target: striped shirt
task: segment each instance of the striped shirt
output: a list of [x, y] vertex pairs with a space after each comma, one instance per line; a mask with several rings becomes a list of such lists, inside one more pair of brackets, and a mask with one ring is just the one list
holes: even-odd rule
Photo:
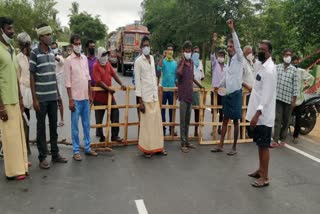
[[57, 88], [56, 69], [55, 56], [51, 49], [46, 53], [41, 49], [40, 45], [31, 51], [30, 60], [30, 73], [34, 74], [35, 82], [35, 91], [38, 101], [41, 102], [53, 101], [57, 100]]

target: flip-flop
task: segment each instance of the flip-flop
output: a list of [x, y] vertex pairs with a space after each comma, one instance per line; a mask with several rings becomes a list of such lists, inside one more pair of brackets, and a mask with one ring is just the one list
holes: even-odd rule
[[181, 148], [182, 152], [186, 153], [190, 152], [189, 151], [188, 147], [184, 146], [182, 147]]
[[237, 151], [232, 150], [226, 154], [229, 156], [233, 156], [237, 154]]
[[257, 171], [249, 174], [248, 175], [248, 176], [254, 178], [259, 179], [261, 176]]
[[269, 182], [267, 181], [268, 182], [264, 181], [263, 182], [261, 181], [257, 180], [251, 184], [253, 187], [257, 188], [261, 188], [269, 186]]
[[58, 125], [58, 127], [60, 127], [64, 126], [64, 121], [60, 121]]
[[168, 154], [166, 150], [164, 150], [161, 152], [159, 153], [163, 155], [163, 156], [167, 156]]
[[219, 153], [223, 152], [223, 149], [221, 148], [217, 148], [219, 147], [212, 149], [211, 152], [215, 153]]
[[144, 153], [144, 157], [150, 159], [152, 156], [152, 154]]

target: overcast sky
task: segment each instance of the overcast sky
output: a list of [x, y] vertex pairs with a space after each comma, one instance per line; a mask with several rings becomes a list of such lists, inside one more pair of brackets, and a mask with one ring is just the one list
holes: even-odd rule
[[[104, 24], [106, 24], [109, 28], [109, 32], [116, 29], [118, 27], [124, 26], [124, 25], [133, 23], [136, 20], [140, 20], [141, 4], [142, 0], [74, 0], [79, 3], [79, 12], [85, 11], [93, 15], [100, 15], [100, 18]], [[59, 11], [58, 18], [63, 26], [68, 26], [69, 19], [68, 14], [70, 14], [69, 9], [73, 0], [60, 0], [56, 0], [58, 3], [55, 8]]]

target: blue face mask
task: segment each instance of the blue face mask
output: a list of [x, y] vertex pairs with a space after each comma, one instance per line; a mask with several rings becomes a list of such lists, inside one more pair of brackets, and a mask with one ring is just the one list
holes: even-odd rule
[[193, 53], [192, 55], [192, 59], [196, 67], [198, 67], [200, 62], [199, 59], [200, 56], [199, 53]]

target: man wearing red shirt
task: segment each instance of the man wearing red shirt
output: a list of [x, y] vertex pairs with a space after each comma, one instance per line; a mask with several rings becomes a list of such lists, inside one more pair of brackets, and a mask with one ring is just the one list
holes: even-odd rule
[[[119, 78], [113, 69], [112, 66], [108, 60], [109, 51], [102, 47], [98, 48], [97, 60], [93, 66], [93, 78], [95, 82], [95, 87], [100, 87], [106, 91], [95, 92], [94, 97], [94, 106], [104, 105], [108, 105], [108, 93], [114, 94], [115, 92], [112, 88], [112, 78], [114, 78], [117, 83], [121, 86], [122, 90], [126, 90], [126, 86], [124, 86]], [[112, 127], [111, 132], [111, 141], [123, 142], [122, 139], [118, 136], [119, 132], [119, 127]], [[95, 112], [96, 124], [102, 124], [103, 118], [106, 110], [96, 110]], [[111, 123], [119, 123], [119, 109], [111, 109]], [[97, 128], [96, 136], [100, 137], [100, 142], [105, 142], [105, 137], [103, 134], [102, 128]], [[112, 105], [117, 105], [114, 96], [112, 95]]]

